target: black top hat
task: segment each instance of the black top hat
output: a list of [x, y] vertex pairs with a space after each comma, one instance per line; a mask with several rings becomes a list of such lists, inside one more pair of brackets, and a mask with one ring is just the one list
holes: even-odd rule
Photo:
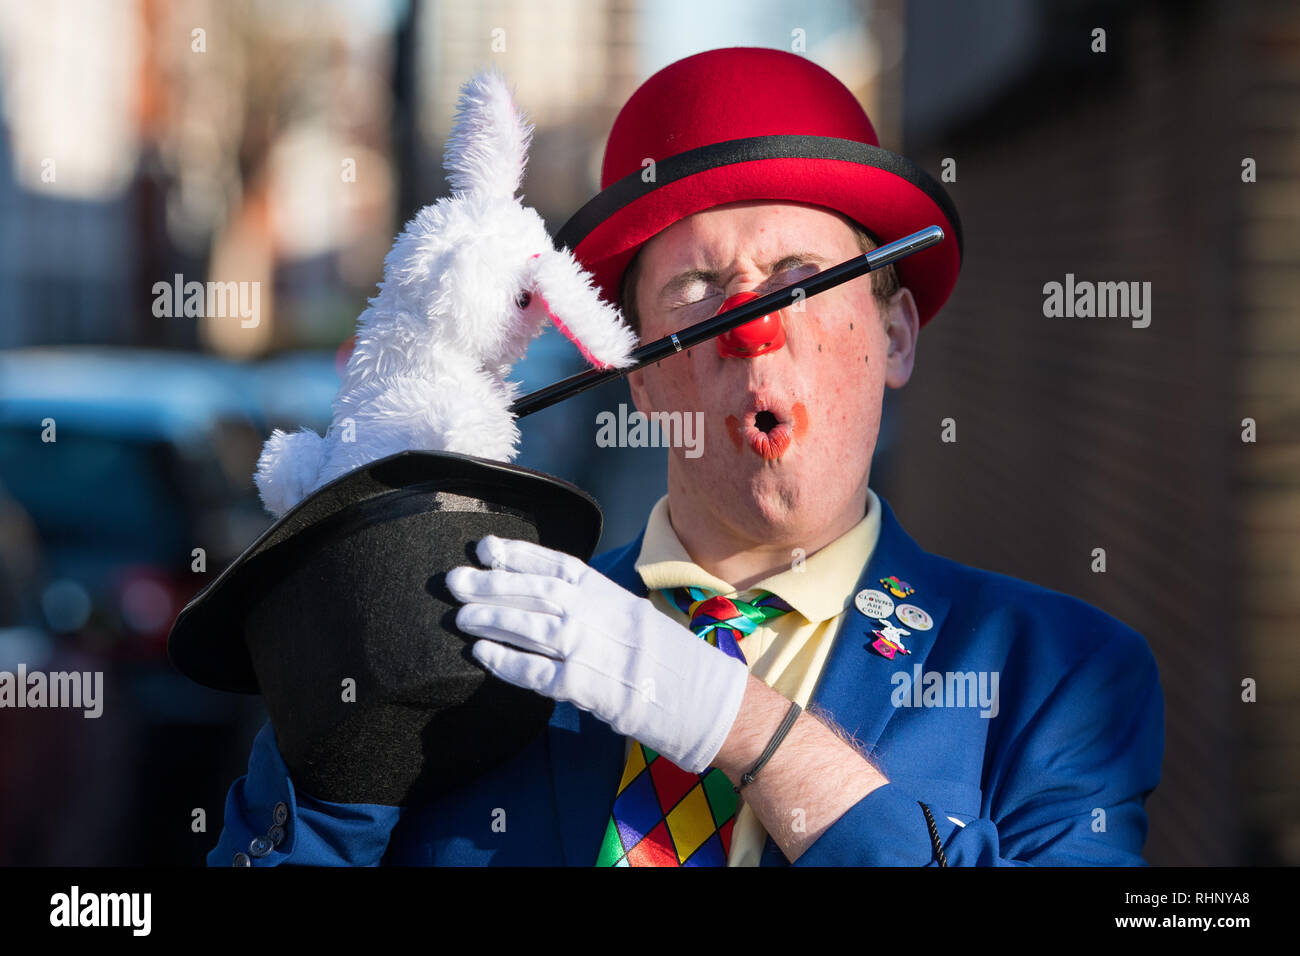
[[408, 451], [363, 466], [322, 487], [280, 518], [180, 612], [167, 645], [172, 664], [191, 679], [217, 689], [263, 695], [281, 753], [298, 787], [317, 798], [334, 802], [402, 805], [436, 799], [513, 756], [546, 727], [554, 701], [496, 679], [473, 659], [469, 649], [474, 639], [455, 628], [456, 601], [445, 588], [445, 572], [464, 564], [477, 565], [475, 543], [486, 534], [528, 540], [589, 560], [600, 536], [602, 516], [596, 501], [578, 488], [552, 476], [500, 462], [447, 453]]

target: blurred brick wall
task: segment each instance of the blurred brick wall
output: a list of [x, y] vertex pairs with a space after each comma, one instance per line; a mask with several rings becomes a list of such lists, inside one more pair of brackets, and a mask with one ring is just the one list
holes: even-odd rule
[[1242, 137], [1259, 166], [1259, 180], [1242, 191], [1237, 261], [1240, 303], [1232, 317], [1239, 326], [1232, 351], [1237, 361], [1234, 384], [1238, 401], [1235, 428], [1244, 416], [1256, 419], [1257, 443], [1233, 445], [1234, 493], [1240, 504], [1236, 531], [1242, 572], [1235, 588], [1235, 612], [1228, 620], [1241, 630], [1244, 672], [1259, 681], [1258, 699], [1241, 740], [1240, 795], [1247, 812], [1247, 852], [1261, 862], [1300, 864], [1300, 372], [1300, 51], [1300, 8], [1292, 2], [1264, 5], [1244, 24], [1245, 83], [1234, 109]]
[[[1224, 3], [1141, 4], [1094, 24], [1108, 28], [1108, 51], [1057, 71], [1049, 62], [968, 125], [905, 151], [938, 178], [944, 156], [957, 160], [957, 181], [948, 184], [965, 226], [966, 258], [953, 299], [921, 335], [914, 378], [886, 406], [892, 445], [874, 484], [894, 504], [909, 532], [929, 550], [1078, 596], [1144, 633], [1158, 661], [1166, 703], [1166, 750], [1161, 784], [1147, 805], [1152, 824], [1145, 856], [1153, 865], [1300, 862], [1297, 700], [1300, 695], [1300, 576], [1300, 378], [1297, 374], [1300, 288], [1300, 8], [1282, 3]], [[1043, 286], [1068, 274], [1082, 281], [1151, 281], [1151, 325], [1142, 329], [1121, 318], [1044, 318]], [[1077, 19], [1058, 28], [1077, 34], [1048, 41], [1088, 45], [1089, 28]], [[1242, 444], [1240, 421], [1248, 414], [1258, 420], [1259, 442]], [[1259, 681], [1259, 703], [1241, 702], [1244, 677]], [[1241, 161], [1256, 158], [1260, 182], [1242, 183]], [[940, 442], [941, 419], [956, 419], [957, 442]], [[1092, 572], [1093, 548], [1106, 551], [1106, 573]]]

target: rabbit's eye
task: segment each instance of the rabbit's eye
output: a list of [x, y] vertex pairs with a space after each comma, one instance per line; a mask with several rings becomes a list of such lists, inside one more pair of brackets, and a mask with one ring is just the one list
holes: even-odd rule
[[516, 299], [516, 305], [519, 309], [523, 309], [527, 308], [531, 301], [531, 294], [527, 290], [519, 294]]

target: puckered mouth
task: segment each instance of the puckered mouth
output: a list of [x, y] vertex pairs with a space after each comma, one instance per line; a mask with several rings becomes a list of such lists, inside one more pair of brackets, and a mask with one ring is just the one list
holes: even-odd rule
[[750, 392], [743, 417], [739, 421], [739, 431], [753, 452], [766, 460], [778, 460], [786, 453], [795, 437], [796, 427], [795, 408], [802, 408], [801, 403], [792, 403], [777, 396], [761, 392]]

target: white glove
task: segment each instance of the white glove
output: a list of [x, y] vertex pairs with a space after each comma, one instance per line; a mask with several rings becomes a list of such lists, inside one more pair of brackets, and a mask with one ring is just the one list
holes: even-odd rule
[[701, 773], [711, 765], [736, 720], [748, 680], [747, 665], [729, 656], [574, 557], [524, 541], [488, 536], [477, 544], [478, 559], [495, 570], [458, 567], [446, 574], [448, 590], [465, 604], [455, 617], [458, 628], [482, 639], [471, 648], [475, 658], [501, 679], [591, 712], [620, 733], [634, 737], [688, 772]]

